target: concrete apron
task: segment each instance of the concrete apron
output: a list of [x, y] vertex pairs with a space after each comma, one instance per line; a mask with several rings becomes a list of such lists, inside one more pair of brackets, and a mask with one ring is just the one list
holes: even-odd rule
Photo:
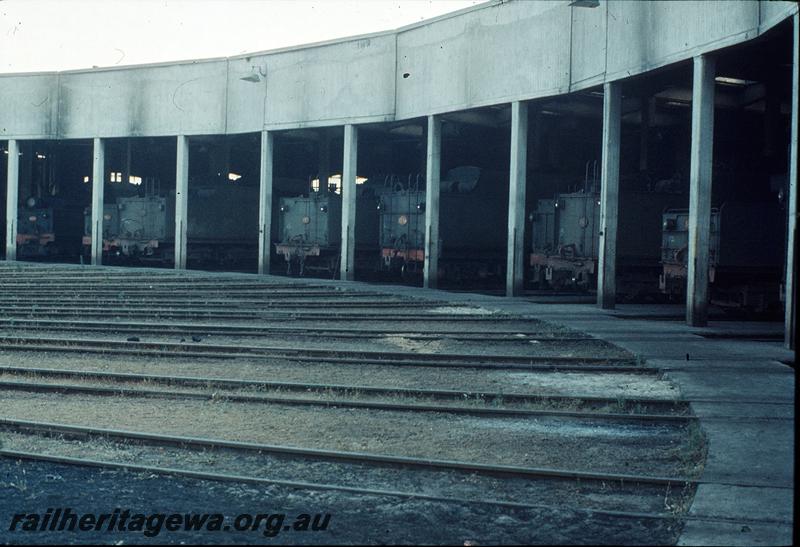
[[[781, 341], [765, 342], [745, 340], [703, 338], [700, 334], [784, 332], [782, 323], [726, 322], [711, 321], [704, 329], [685, 325], [683, 307], [662, 305], [618, 305], [616, 310], [602, 310], [591, 304], [536, 304], [521, 298], [510, 298], [405, 287], [352, 283], [351, 289], [367, 288], [393, 294], [440, 300], [455, 304], [471, 304], [493, 310], [523, 314], [587, 333], [615, 344], [646, 360], [647, 365], [660, 368], [679, 387], [684, 398], [690, 402], [708, 439], [708, 458], [689, 515], [703, 519], [687, 521], [677, 545], [791, 545], [793, 538], [794, 391], [795, 370], [780, 361], [794, 361], [794, 353], [784, 348]], [[675, 315], [675, 320], [641, 318], [648, 316], [662, 317], [667, 314]], [[631, 314], [636, 318], [619, 318]]]

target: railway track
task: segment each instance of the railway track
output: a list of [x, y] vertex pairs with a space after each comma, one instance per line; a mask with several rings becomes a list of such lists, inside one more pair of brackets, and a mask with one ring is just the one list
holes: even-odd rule
[[[651, 518], [676, 518], [675, 513], [664, 508], [666, 499], [675, 504], [699, 483], [690, 477], [667, 477], [619, 473], [600, 473], [560, 469], [480, 464], [462, 461], [399, 457], [394, 455], [307, 449], [287, 446], [237, 442], [217, 439], [155, 434], [131, 431], [18, 420], [0, 419], [0, 429], [14, 433], [13, 444], [20, 447], [40, 446], [48, 449], [47, 453], [33, 453], [12, 448], [0, 451], [3, 456], [109, 468], [166, 472], [164, 468], [146, 464], [153, 459], [153, 448], [173, 449], [170, 455], [181, 462], [181, 466], [168, 468], [170, 474], [249, 483], [268, 483], [313, 490], [336, 490], [365, 494], [415, 498], [460, 503], [539, 509], [565, 507], [622, 515], [643, 514]], [[89, 460], [84, 456], [86, 445], [103, 441], [114, 459]], [[407, 475], [406, 490], [391, 489], [393, 482], [390, 478], [398, 473]], [[533, 499], [547, 499], [558, 504], [531, 503]], [[214, 457], [212, 464], [204, 463], [211, 453]], [[62, 444], [47, 442], [48, 438], [60, 440]], [[492, 492], [495, 498], [486, 498], [486, 492]], [[575, 487], [579, 485], [582, 491], [576, 495]], [[653, 512], [640, 511], [643, 505]]]
[[698, 480], [687, 477], [668, 477], [653, 475], [596, 472], [477, 463], [464, 461], [406, 457], [402, 456], [315, 449], [184, 436], [158, 434], [143, 432], [23, 420], [0, 418], [0, 428], [44, 432], [64, 436], [86, 437], [95, 436], [125, 440], [145, 441], [160, 445], [189, 446], [203, 448], [229, 448], [249, 452], [279, 454], [360, 463], [364, 462], [414, 467], [459, 470], [470, 472], [531, 478], [546, 477], [615, 483], [666, 485], [682, 486], [688, 484], [700, 484]]
[[564, 342], [597, 343], [597, 339], [584, 335], [574, 335], [523, 329], [488, 332], [479, 332], [436, 330], [427, 329], [423, 334], [412, 330], [394, 330], [362, 328], [357, 331], [341, 328], [309, 327], [290, 327], [274, 325], [265, 326], [259, 325], [194, 324], [190, 323], [178, 324], [174, 322], [123, 322], [115, 321], [112, 325], [105, 321], [68, 321], [56, 319], [34, 319], [18, 318], [16, 319], [0, 319], [0, 329], [32, 330], [54, 332], [111, 332], [133, 334], [173, 333], [190, 335], [196, 334], [223, 336], [272, 337], [278, 336], [307, 337], [321, 339], [377, 339], [393, 336], [418, 341], [435, 340], [513, 342], [559, 343]]
[[156, 356], [161, 357], [202, 357], [224, 359], [248, 358], [285, 359], [301, 362], [310, 362], [373, 364], [408, 366], [483, 368], [586, 370], [588, 366], [597, 371], [639, 370], [644, 373], [658, 372], [653, 369], [637, 365], [634, 358], [622, 359], [611, 357], [576, 357], [497, 354], [486, 355], [478, 354], [414, 353], [406, 351], [357, 350], [339, 349], [297, 348], [282, 346], [220, 344], [168, 342], [121, 341], [106, 339], [72, 338], [37, 338], [0, 336], [0, 350], [18, 350], [48, 352], [59, 351], [66, 352]]
[[486, 316], [481, 318], [432, 313], [405, 313], [345, 312], [341, 311], [323, 312], [306, 312], [301, 305], [293, 310], [275, 310], [263, 311], [259, 309], [249, 310], [187, 310], [179, 308], [156, 309], [149, 307], [131, 309], [126, 306], [109, 308], [102, 306], [90, 307], [86, 306], [60, 307], [34, 306], [33, 305], [0, 307], [4, 317], [34, 317], [43, 315], [63, 317], [102, 318], [114, 317], [119, 318], [151, 318], [193, 320], [238, 320], [287, 321], [293, 320], [342, 322], [346, 320], [356, 322], [381, 322], [445, 323], [489, 325], [516, 324], [520, 321], [506, 316]]
[[537, 407], [595, 409], [615, 406], [618, 412], [641, 415], [650, 413], [659, 416], [680, 416], [690, 420], [688, 404], [677, 399], [640, 397], [632, 398], [607, 397], [584, 395], [566, 395], [431, 389], [414, 389], [383, 386], [328, 384], [234, 379], [221, 377], [197, 377], [60, 369], [0, 366], [0, 378], [5, 375], [46, 378], [62, 378], [118, 382], [123, 385], [144, 383], [165, 386], [198, 387], [219, 390], [223, 389], [265, 391], [289, 393], [359, 396], [381, 396], [385, 397], [466, 403], [476, 403], [495, 406], [516, 404]]
[[[536, 417], [552, 417], [610, 421], [617, 422], [661, 422], [687, 424], [697, 418], [685, 413], [654, 413], [646, 410], [653, 401], [627, 400], [618, 405], [615, 399], [593, 399], [594, 408], [590, 410], [568, 410], [548, 408], [553, 405], [584, 407], [588, 406], [588, 401], [577, 398], [544, 398], [534, 404], [535, 397], [528, 397], [526, 406], [539, 408], [508, 407], [502, 394], [491, 394], [492, 400], [501, 404], [484, 404], [480, 397], [472, 397], [471, 404], [413, 403], [386, 400], [386, 396], [420, 396], [408, 390], [404, 392], [384, 390], [379, 394], [372, 390], [372, 399], [341, 398], [342, 392], [350, 394], [356, 391], [355, 387], [341, 386], [337, 397], [297, 397], [244, 393], [232, 389], [229, 383], [223, 392], [222, 385], [209, 382], [204, 386], [196, 379], [190, 383], [204, 389], [192, 391], [187, 389], [189, 381], [165, 377], [127, 375], [124, 379], [120, 375], [78, 374], [67, 375], [61, 372], [60, 376], [67, 376], [74, 380], [97, 380], [101, 378], [112, 381], [100, 386], [83, 383], [65, 383], [27, 381], [23, 379], [9, 381], [0, 376], [0, 390], [23, 391], [42, 393], [81, 394], [97, 396], [119, 396], [145, 398], [178, 399], [190, 399], [212, 401], [223, 400], [228, 402], [299, 406], [351, 408], [413, 412], [432, 412], [492, 417], [501, 416], [529, 418]], [[123, 380], [127, 383], [136, 382], [146, 382], [159, 384], [158, 389], [131, 388], [119, 385]], [[164, 384], [184, 388], [180, 390], [164, 388]], [[51, 378], [57, 374], [52, 372], [40, 374]], [[656, 401], [662, 407], [668, 406], [668, 401]], [[617, 405], [617, 411], [601, 410]], [[16, 376], [28, 376], [17, 372]], [[521, 403], [521, 398], [517, 396], [517, 403]], [[629, 412], [623, 412], [626, 406]], [[385, 400], [375, 400], [381, 397]]]

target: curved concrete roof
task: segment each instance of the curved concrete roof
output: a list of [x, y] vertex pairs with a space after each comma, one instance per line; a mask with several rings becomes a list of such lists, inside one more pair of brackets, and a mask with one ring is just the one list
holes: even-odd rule
[[798, 11], [796, 3], [759, 0], [686, 2], [607, 0], [596, 8], [572, 7], [567, 0], [541, 2], [499, 0], [391, 31], [303, 46], [231, 57], [100, 69], [0, 76], [0, 138], [36, 139], [221, 134], [396, 120], [561, 94], [632, 76], [754, 38]]

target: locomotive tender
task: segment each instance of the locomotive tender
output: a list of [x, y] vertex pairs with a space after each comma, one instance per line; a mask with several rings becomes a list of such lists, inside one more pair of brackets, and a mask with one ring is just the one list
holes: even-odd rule
[[[719, 306], [749, 308], [759, 311], [764, 311], [779, 300], [779, 289], [783, 264], [781, 251], [785, 243], [784, 216], [777, 202], [748, 203], [730, 201], [712, 209], [710, 232], [709, 265], [710, 300]], [[689, 217], [688, 209], [667, 209], [663, 214], [663, 228], [661, 258], [663, 269], [658, 285], [662, 292], [674, 298], [681, 298], [685, 295], [687, 278], [688, 232]]]
[[[279, 198], [276, 252], [285, 259], [288, 274], [304, 275], [305, 271], [322, 271], [333, 276], [338, 271], [341, 248], [341, 224], [342, 204], [341, 195], [329, 189], [322, 188], [317, 191], [311, 190], [301, 195]], [[356, 185], [356, 223], [354, 234], [356, 249], [356, 269], [375, 269], [378, 232], [378, 215], [375, 182], [380, 177], [370, 177]]]
[[298, 275], [304, 275], [308, 260], [310, 269], [323, 269], [333, 274], [337, 268], [341, 239], [341, 196], [330, 192], [311, 192], [305, 196], [280, 198], [278, 223], [279, 241], [275, 244], [276, 252], [285, 258], [288, 275], [293, 273], [292, 265], [296, 265]]
[[17, 257], [22, 260], [40, 258], [65, 257], [71, 255], [73, 259], [78, 255], [81, 229], [80, 207], [76, 202], [56, 197], [41, 198], [31, 197], [26, 200], [25, 205], [18, 208], [17, 232], [16, 242], [17, 246]]
[[[502, 278], [504, 274], [507, 236], [505, 230], [508, 201], [508, 179], [469, 165], [450, 169], [440, 182], [439, 229], [439, 277], [456, 282], [468, 279]], [[395, 180], [381, 191], [379, 204], [380, 224], [380, 254], [384, 269], [402, 274], [419, 272], [424, 261], [425, 233], [425, 190], [423, 182], [418, 178], [409, 177], [407, 181]], [[501, 228], [492, 229], [476, 220], [500, 220]]]
[[[188, 199], [188, 214], [187, 237], [189, 241], [188, 256], [189, 261], [231, 263], [246, 259], [251, 254], [248, 249], [257, 245], [258, 187], [239, 185], [216, 185], [190, 188]], [[163, 264], [170, 264], [174, 259], [175, 196], [149, 195], [118, 197], [115, 202], [105, 204], [103, 211], [103, 251], [105, 257]], [[87, 208], [85, 214], [84, 254], [89, 256], [91, 244], [91, 210]]]
[[[559, 289], [570, 286], [587, 291], [596, 281], [599, 250], [600, 210], [600, 191], [557, 194], [551, 199], [539, 199], [530, 218], [532, 225], [532, 249], [530, 260], [532, 282], [540, 288], [548, 287]], [[661, 215], [665, 208], [680, 205], [687, 200], [686, 194], [655, 191], [627, 191], [620, 193], [618, 231], [620, 235], [636, 233], [638, 237], [619, 237], [617, 252], [620, 292], [657, 292], [656, 281], [660, 265]]]

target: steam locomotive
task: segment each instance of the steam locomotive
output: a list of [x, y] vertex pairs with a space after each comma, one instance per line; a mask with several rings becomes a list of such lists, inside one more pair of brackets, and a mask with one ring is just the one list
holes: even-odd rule
[[[474, 166], [463, 166], [449, 170], [441, 180], [439, 211], [439, 277], [457, 283], [468, 279], [475, 280], [501, 279], [504, 275], [507, 235], [508, 179], [500, 174], [488, 172]], [[423, 180], [409, 177], [406, 181], [394, 179], [381, 191], [379, 204], [380, 226], [379, 241], [383, 269], [405, 276], [419, 274], [424, 260], [426, 195]], [[486, 223], [493, 221], [499, 224], [494, 228]]]
[[54, 258], [77, 257], [80, 247], [81, 219], [80, 205], [73, 201], [58, 197], [39, 198], [30, 196], [22, 207], [18, 207], [17, 234], [16, 238], [17, 248], [17, 257], [22, 260], [42, 258]]
[[[777, 202], [746, 203], [730, 201], [712, 209], [711, 216], [709, 255], [709, 280], [711, 301], [720, 306], [752, 309], [756, 311], [765, 311], [777, 305], [783, 268], [783, 250], [785, 243], [784, 215]], [[672, 298], [684, 298], [687, 279], [689, 209], [670, 208], [664, 211], [662, 218], [662, 235], [661, 258], [663, 269], [659, 279], [659, 290]]]
[[[600, 191], [556, 194], [552, 199], [539, 199], [530, 217], [532, 228], [532, 244], [529, 264], [532, 283], [538, 288], [571, 288], [586, 290], [596, 283], [600, 225]], [[688, 196], [680, 193], [628, 191], [620, 193], [617, 255], [618, 271], [621, 275], [618, 290], [622, 292], [637, 293], [656, 290], [655, 282], [660, 266], [661, 215], [665, 207], [672, 207], [684, 204]]]
[[[217, 185], [190, 188], [188, 197], [187, 260], [197, 263], [235, 264], [252, 258], [252, 250], [257, 244], [258, 188], [249, 186]], [[117, 261], [168, 264], [174, 261], [175, 196], [149, 195], [117, 197], [115, 202], [104, 204], [102, 224], [104, 258]], [[91, 251], [91, 211], [88, 207], [84, 213], [84, 254], [88, 257]]]

